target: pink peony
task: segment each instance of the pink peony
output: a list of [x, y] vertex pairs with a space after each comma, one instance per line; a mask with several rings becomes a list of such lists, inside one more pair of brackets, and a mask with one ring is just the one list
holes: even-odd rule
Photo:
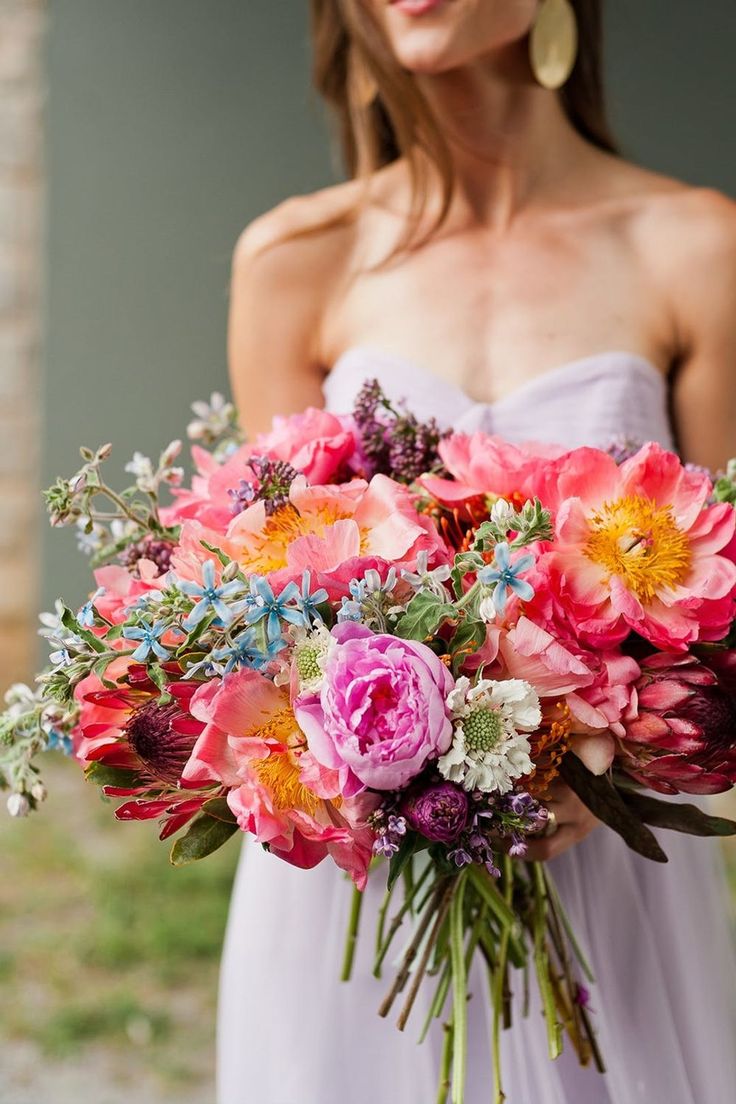
[[455, 683], [447, 669], [431, 650], [421, 643], [375, 633], [360, 625], [345, 622], [332, 630], [338, 645], [326, 663], [324, 684], [320, 695], [304, 696], [296, 702], [295, 713], [314, 757], [326, 767], [341, 772], [344, 792], [355, 793], [366, 787], [391, 791], [404, 786], [417, 776], [429, 759], [437, 758], [449, 748], [453, 730], [445, 699]]
[[366, 804], [343, 799], [338, 803], [323, 797], [325, 791], [336, 797], [335, 777], [319, 770], [312, 761], [291, 707], [287, 692], [252, 670], [243, 669], [203, 685], [192, 698], [191, 713], [206, 725], [194, 748], [183, 777], [189, 783], [219, 782], [229, 789], [227, 800], [241, 827], [282, 858], [296, 866], [312, 867], [330, 854], [337, 865], [349, 872], [356, 884], [363, 889], [372, 852], [373, 832], [365, 825]]
[[686, 470], [674, 454], [651, 442], [619, 467], [606, 453], [584, 447], [553, 461], [547, 475], [544, 502], [555, 514], [556, 541], [547, 554], [550, 582], [580, 636], [595, 647], [619, 644], [632, 629], [660, 648], [683, 649], [694, 640], [719, 640], [726, 634], [736, 612], [736, 564], [721, 553], [733, 539], [736, 515], [730, 504], [706, 505], [712, 486], [706, 475]]

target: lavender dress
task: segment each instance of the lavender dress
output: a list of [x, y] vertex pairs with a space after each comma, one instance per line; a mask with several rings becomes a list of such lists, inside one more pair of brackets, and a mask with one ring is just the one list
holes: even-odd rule
[[[556, 1063], [548, 1061], [543, 1020], [538, 1005], [505, 1036], [504, 1071], [508, 1104], [725, 1104], [736, 1096], [736, 966], [717, 842], [665, 833], [663, 841], [671, 862], [663, 867], [635, 855], [611, 831], [600, 829], [549, 865], [598, 980], [590, 1001], [609, 1073], [579, 1070], [570, 1047]], [[370, 974], [374, 921], [382, 893], [379, 883], [369, 888], [363, 912], [361, 948], [350, 984], [338, 980], [351, 891], [345, 877], [327, 861], [311, 872], [294, 869], [246, 841], [235, 885], [222, 967], [218, 1040], [218, 1104], [434, 1104], [442, 1029], [438, 1028], [421, 1047], [415, 1041], [424, 1016], [417, 1008], [404, 1034], [375, 1014], [386, 986]], [[406, 399], [415, 413], [461, 430], [495, 432], [509, 439], [606, 446], [616, 435], [672, 445], [665, 381], [649, 362], [625, 352], [612, 352], [567, 363], [493, 405], [473, 403], [463, 392], [399, 357], [360, 347], [343, 354], [325, 383], [327, 408], [347, 412], [365, 377], [377, 377], [390, 397]], [[466, 1104], [488, 1104], [491, 1098], [489, 1044], [491, 1021], [486, 980], [479, 971], [471, 978], [469, 1065]]]

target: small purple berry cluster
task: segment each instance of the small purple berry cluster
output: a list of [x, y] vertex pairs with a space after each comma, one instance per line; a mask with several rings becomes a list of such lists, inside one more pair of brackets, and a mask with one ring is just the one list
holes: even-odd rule
[[421, 423], [412, 414], [394, 409], [376, 379], [366, 381], [356, 399], [353, 416], [361, 435], [361, 447], [371, 475], [386, 474], [400, 482], [411, 484], [422, 474], [439, 468], [438, 445], [445, 435], [434, 418]]
[[129, 546], [120, 554], [119, 561], [133, 573], [137, 573], [139, 560], [143, 558], [150, 560], [155, 564], [160, 574], [167, 572], [171, 565], [171, 556], [175, 546], [173, 542], [162, 539], [158, 540], [149, 536]]
[[257, 484], [251, 481], [241, 479], [237, 487], [227, 490], [231, 500], [233, 516], [239, 514], [254, 502], [263, 500], [267, 516], [271, 516], [279, 509], [288, 504], [291, 485], [299, 473], [289, 463], [285, 461], [256, 456], [249, 459], [248, 463], [258, 480]]

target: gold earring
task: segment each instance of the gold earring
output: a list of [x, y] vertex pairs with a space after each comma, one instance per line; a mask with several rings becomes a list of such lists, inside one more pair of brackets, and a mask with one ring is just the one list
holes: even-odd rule
[[569, 0], [543, 0], [530, 33], [530, 60], [533, 73], [538, 83], [549, 90], [559, 89], [568, 79], [575, 64], [578, 48], [578, 27], [574, 10]]
[[361, 54], [353, 47], [350, 52], [349, 67], [349, 85], [351, 98], [357, 107], [361, 109], [366, 109], [370, 107], [378, 96], [378, 84], [365, 62]]

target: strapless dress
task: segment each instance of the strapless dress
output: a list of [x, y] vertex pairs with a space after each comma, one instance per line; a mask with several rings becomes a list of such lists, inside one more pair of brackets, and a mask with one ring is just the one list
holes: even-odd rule
[[[726, 1104], [736, 1098], [736, 965], [721, 856], [717, 842], [667, 833], [660, 836], [671, 861], [664, 867], [633, 854], [613, 832], [600, 828], [549, 865], [597, 979], [591, 993], [592, 1015], [608, 1067], [606, 1075], [579, 1068], [571, 1048], [554, 1064], [548, 1057], [541, 1009], [533, 1002], [527, 1020], [517, 1013], [513, 1030], [503, 1034], [503, 1068], [508, 1104]], [[218, 1104], [434, 1104], [443, 1030], [439, 1024], [421, 1047], [416, 1043], [423, 1016], [417, 1008], [404, 1034], [376, 1014], [387, 984], [371, 976], [374, 924], [383, 889], [379, 883], [368, 887], [353, 979], [345, 985], [339, 977], [351, 892], [344, 875], [328, 862], [311, 871], [296, 870], [245, 839], [235, 884], [222, 963], [218, 1031]], [[325, 405], [335, 412], [349, 411], [364, 380], [375, 376], [392, 399], [405, 398], [412, 412], [464, 431], [483, 430], [509, 439], [607, 447], [615, 437], [673, 445], [666, 380], [647, 360], [622, 350], [583, 358], [548, 372], [493, 404], [479, 403], [401, 356], [357, 346], [342, 355], [324, 383]], [[469, 1058], [466, 1104], [490, 1104], [490, 1009], [485, 978], [478, 969], [471, 979]]]

